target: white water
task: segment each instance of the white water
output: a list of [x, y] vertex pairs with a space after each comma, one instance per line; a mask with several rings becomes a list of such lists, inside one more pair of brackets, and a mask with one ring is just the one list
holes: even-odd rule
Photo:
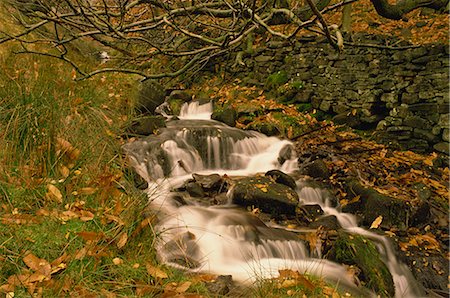
[[[160, 146], [166, 156], [168, 166], [162, 166], [157, 162], [151, 162], [151, 156], [133, 148], [134, 154], [131, 158], [137, 171], [149, 182], [148, 195], [153, 208], [160, 210], [160, 222], [157, 227], [159, 235], [157, 251], [162, 262], [190, 271], [232, 275], [234, 280], [250, 282], [264, 278], [277, 277], [279, 269], [290, 269], [322, 277], [354, 290], [356, 286], [344, 266], [323, 259], [311, 257], [303, 242], [299, 241], [295, 234], [269, 227], [248, 212], [244, 212], [232, 206], [206, 207], [194, 204], [182, 205], [174, 198], [174, 194], [171, 190], [180, 186], [191, 177], [191, 173], [208, 174], [215, 173], [231, 176], [246, 176], [277, 169], [289, 173], [295, 171], [297, 164], [295, 155], [281, 165], [279, 161], [280, 151], [291, 143], [272, 137], [268, 137], [258, 133], [250, 133], [239, 139], [227, 136], [226, 129], [231, 136], [237, 132], [233, 129], [209, 121], [196, 123], [196, 130], [192, 128], [182, 128], [174, 135], [174, 139], [163, 141]], [[412, 297], [419, 296], [420, 290], [410, 283], [413, 279], [405, 265], [398, 262], [388, 241], [382, 237], [358, 227], [354, 215], [341, 213], [332, 206], [325, 190], [308, 186], [302, 179], [296, 182], [301, 204], [319, 204], [327, 215], [335, 215], [342, 227], [351, 232], [363, 235], [377, 243], [379, 250], [392, 274], [396, 289], [396, 297]], [[202, 105], [193, 103], [182, 106], [180, 119], [210, 119], [212, 104]], [[204, 129], [214, 127], [214, 135], [205, 134], [202, 139], [205, 144], [203, 154], [188, 143], [198, 140], [198, 128]], [[152, 147], [151, 143], [142, 141], [140, 147]], [[164, 167], [170, 168], [169, 174], [164, 172]], [[321, 256], [320, 248], [316, 255]]]

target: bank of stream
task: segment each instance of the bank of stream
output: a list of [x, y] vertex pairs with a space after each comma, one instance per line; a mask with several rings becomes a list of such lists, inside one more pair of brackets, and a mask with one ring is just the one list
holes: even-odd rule
[[398, 259], [390, 240], [384, 236], [359, 227], [356, 216], [342, 211], [342, 207], [331, 190], [300, 171], [302, 166], [293, 143], [253, 131], [244, 131], [210, 119], [212, 104], [184, 103], [178, 118], [170, 116], [165, 128], [160, 128], [159, 133], [131, 142], [124, 147], [137, 173], [145, 179], [148, 185], [149, 206], [158, 216], [157, 232], [158, 236], [157, 252], [161, 262], [189, 272], [203, 272], [232, 276], [233, 280], [244, 284], [253, 283], [278, 276], [281, 270], [286, 269], [322, 278], [355, 295], [375, 295], [405, 297], [420, 297], [426, 293], [422, 284], [416, 280], [408, 267]]

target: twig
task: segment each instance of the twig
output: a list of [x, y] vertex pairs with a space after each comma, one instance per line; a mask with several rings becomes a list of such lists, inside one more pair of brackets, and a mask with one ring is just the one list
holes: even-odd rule
[[306, 0], [314, 13], [317, 17], [319, 21], [322, 26], [322, 30], [323, 30], [326, 36], [330, 43], [334, 48], [339, 50], [339, 47], [332, 37], [325, 20], [324, 19], [321, 13], [317, 8], [313, 2], [312, 0]]

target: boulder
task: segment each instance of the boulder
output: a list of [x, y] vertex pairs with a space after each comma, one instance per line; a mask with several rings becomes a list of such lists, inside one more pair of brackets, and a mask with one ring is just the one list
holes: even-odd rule
[[298, 194], [291, 188], [285, 185], [278, 183], [267, 177], [246, 177], [236, 181], [231, 195], [232, 203], [246, 207], [248, 206], [258, 208], [263, 212], [272, 214], [273, 216], [280, 217], [283, 215], [294, 216], [296, 212], [296, 208], [299, 201]]
[[187, 92], [183, 90], [174, 90], [170, 93], [169, 98], [170, 99], [180, 100], [184, 102], [188, 102], [192, 100], [192, 95]]
[[325, 258], [359, 268], [357, 276], [358, 278], [364, 286], [374, 291], [382, 297], [393, 297], [395, 293], [395, 289], [392, 276], [388, 268], [382, 259], [374, 243], [370, 240], [360, 235], [353, 235], [341, 230], [338, 232], [338, 236], [331, 250], [327, 254]]
[[186, 191], [193, 197], [197, 197], [200, 198], [205, 196], [205, 194], [200, 184], [196, 182], [187, 182], [185, 186]]
[[317, 159], [305, 166], [305, 170], [307, 175], [314, 178], [327, 179], [330, 177], [330, 173], [327, 166], [324, 161], [320, 159]]
[[324, 212], [319, 204], [314, 204], [310, 205], [304, 205], [300, 206], [297, 210], [297, 220], [303, 223], [308, 224], [315, 221], [318, 217], [322, 216]]
[[214, 110], [214, 111], [211, 116], [211, 119], [219, 121], [224, 123], [228, 125], [229, 126], [234, 127], [236, 123], [236, 121], [237, 113], [235, 109], [230, 106], [226, 108], [218, 109]]
[[142, 82], [140, 88], [137, 99], [135, 107], [135, 111], [139, 114], [154, 114], [156, 108], [160, 105], [165, 102], [165, 91], [163, 86], [156, 81], [148, 79]]
[[195, 182], [201, 185], [202, 188], [207, 191], [210, 191], [225, 192], [227, 189], [225, 182], [219, 174], [203, 175], [193, 173], [192, 176]]
[[353, 194], [354, 198], [346, 205], [342, 207], [342, 211], [359, 215], [361, 216], [363, 225], [370, 226], [375, 219], [380, 216], [383, 218], [380, 227], [388, 230], [394, 227], [396, 227], [401, 230], [406, 230], [409, 226], [410, 222], [411, 206], [409, 202], [393, 198], [382, 194], [373, 189], [363, 187], [357, 180], [349, 180], [347, 183], [347, 193]]
[[294, 190], [296, 189], [296, 185], [295, 181], [292, 177], [285, 173], [281, 171], [277, 170], [272, 170], [265, 173], [266, 178], [267, 177], [271, 177], [275, 182], [286, 185]]
[[137, 118], [133, 120], [130, 126], [125, 129], [125, 130], [127, 134], [136, 135], [144, 135], [144, 136], [152, 134], [158, 129], [166, 126], [165, 118], [162, 116], [144, 116], [146, 117]]
[[314, 229], [321, 227], [325, 228], [327, 230], [337, 230], [341, 228], [341, 226], [338, 221], [337, 217], [334, 215], [326, 215], [318, 218], [307, 227], [311, 228], [315, 228]]

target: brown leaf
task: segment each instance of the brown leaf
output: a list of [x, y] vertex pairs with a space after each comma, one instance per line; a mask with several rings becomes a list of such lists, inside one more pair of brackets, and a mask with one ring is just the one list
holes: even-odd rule
[[160, 269], [155, 267], [149, 263], [147, 263], [146, 266], [147, 271], [149, 275], [155, 278], [164, 279], [168, 278], [168, 276], [165, 272]]
[[88, 221], [93, 220], [95, 216], [94, 215], [92, 212], [84, 210], [81, 210], [80, 213], [80, 219], [85, 222]]
[[118, 265], [123, 264], [123, 260], [117, 257], [112, 260], [112, 261], [114, 265]]
[[89, 187], [83, 187], [85, 188], [81, 188], [78, 192], [80, 194], [87, 195], [91, 195], [97, 192], [98, 189], [97, 188]]
[[23, 260], [26, 265], [31, 269], [39, 273], [45, 277], [47, 277], [51, 275], [51, 266], [47, 260], [36, 257], [33, 253], [29, 253], [24, 256]]
[[177, 286], [175, 290], [178, 293], [183, 293], [187, 291], [191, 285], [192, 283], [188, 281], [185, 282]]
[[104, 233], [100, 232], [93, 232], [87, 231], [84, 231], [76, 233], [78, 236], [82, 238], [86, 241], [99, 241], [106, 237], [105, 236]]
[[123, 248], [126, 244], [128, 239], [128, 236], [126, 232], [122, 232], [120, 235], [116, 245], [119, 249]]
[[47, 188], [46, 198], [50, 200], [58, 203], [62, 203], [62, 197], [63, 197], [61, 192], [56, 186], [52, 184], [49, 184], [48, 183]]

